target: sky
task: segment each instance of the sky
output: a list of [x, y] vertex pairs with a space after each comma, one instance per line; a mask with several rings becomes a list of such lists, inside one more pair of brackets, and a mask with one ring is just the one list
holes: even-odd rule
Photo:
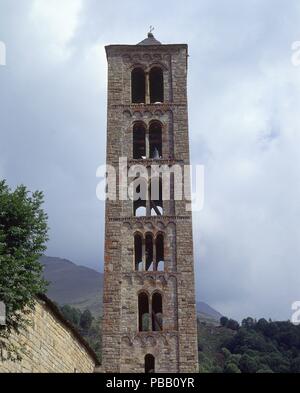
[[189, 43], [189, 65], [188, 86], [191, 153], [192, 164], [205, 165], [205, 200], [203, 210], [194, 214], [194, 243], [197, 297], [226, 315], [238, 319], [248, 316], [282, 319], [292, 318], [292, 302], [300, 300], [300, 234], [298, 220], [300, 216], [300, 69], [292, 61], [292, 44], [300, 39], [300, 4], [298, 0], [238, 0], [138, 1], [134, 0], [107, 2], [96, 0], [0, 0], [0, 41], [6, 45], [6, 66], [0, 66], [0, 178], [5, 178], [11, 187], [24, 183], [32, 190], [41, 189], [45, 195], [45, 208], [49, 216], [50, 236], [47, 255], [67, 258], [76, 263], [103, 271], [103, 248], [104, 204], [96, 199], [96, 168], [105, 162], [106, 124], [106, 84], [107, 72], [104, 46], [108, 44], [135, 44], [145, 38], [151, 24], [155, 27], [154, 35], [163, 43]]

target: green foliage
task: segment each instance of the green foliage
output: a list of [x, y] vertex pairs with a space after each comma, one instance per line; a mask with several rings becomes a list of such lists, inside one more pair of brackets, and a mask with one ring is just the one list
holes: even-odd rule
[[231, 355], [231, 353], [228, 349], [224, 347], [224, 348], [221, 349], [222, 354], [223, 354], [225, 359], [228, 360]]
[[228, 322], [229, 321], [227, 317], [223, 316], [220, 318], [220, 325], [224, 327], [226, 327]]
[[[300, 373], [300, 326], [294, 325], [288, 321], [279, 322], [263, 319], [256, 320], [250, 317], [244, 319], [237, 330], [232, 330], [227, 326], [230, 326], [230, 319], [224, 317], [222, 320], [222, 326], [209, 326], [202, 323], [198, 323], [199, 332], [198, 336], [200, 352], [199, 353], [200, 372], [214, 372], [222, 367], [223, 373]], [[230, 336], [227, 332], [231, 332]]]
[[260, 365], [259, 358], [251, 356], [247, 355], [249, 354], [246, 354], [242, 355], [240, 360], [239, 363], [239, 369], [240, 369], [242, 373], [255, 373], [260, 369]]
[[229, 319], [227, 324], [226, 327], [232, 330], [238, 330], [239, 328], [239, 323], [236, 321], [232, 319]]
[[100, 362], [101, 360], [101, 348], [102, 343], [101, 338], [101, 332], [102, 318], [100, 317], [96, 319], [92, 316], [91, 311], [87, 309], [82, 312], [78, 309], [69, 305], [63, 305], [60, 309], [64, 317], [73, 325], [89, 344], [96, 354]]
[[298, 357], [292, 360], [291, 365], [291, 372], [294, 373], [300, 373], [300, 354]]
[[262, 318], [263, 319], [259, 319], [256, 324], [256, 329], [261, 332], [265, 335], [269, 325], [268, 321], [266, 319]]
[[238, 367], [235, 363], [229, 363], [231, 362], [227, 363], [227, 361], [224, 367], [224, 373], [241, 373], [240, 369]]
[[238, 330], [239, 328], [239, 323], [236, 321], [232, 319], [228, 319], [226, 316], [222, 316], [220, 319], [220, 325], [224, 327], [226, 327], [232, 330]]
[[69, 305], [65, 305], [61, 307], [61, 311], [64, 316], [73, 326], [78, 327], [79, 327], [80, 320], [81, 318], [81, 311]]
[[243, 320], [242, 325], [234, 337], [226, 344], [226, 348], [232, 353], [242, 355], [238, 366], [243, 373], [255, 373], [270, 372], [279, 373], [300, 372], [300, 326], [296, 326], [288, 322], [274, 322], [261, 319], [258, 322], [249, 317]]
[[80, 328], [84, 331], [88, 332], [90, 329], [93, 321], [93, 317], [90, 311], [90, 310], [87, 309], [81, 314], [80, 319], [80, 323], [79, 321]]
[[216, 367], [212, 368], [212, 373], [218, 373], [216, 374], [223, 373], [223, 371], [222, 367], [218, 366], [214, 366]]
[[8, 343], [7, 339], [11, 332], [19, 333], [21, 329], [26, 329], [29, 323], [28, 315], [34, 307], [35, 295], [45, 292], [46, 284], [42, 277], [42, 267], [38, 260], [46, 248], [47, 234], [48, 230], [47, 221], [47, 216], [42, 208], [43, 200], [43, 194], [39, 192], [30, 193], [25, 186], [19, 186], [13, 191], [8, 187], [5, 181], [0, 181], [0, 300], [6, 304], [6, 326], [0, 330], [0, 356], [2, 360], [20, 360], [23, 349]]
[[199, 372], [202, 373], [209, 373], [214, 372], [217, 366], [212, 358], [205, 353], [200, 353], [199, 356]]
[[265, 340], [264, 336], [259, 332], [253, 329], [248, 329], [241, 327], [231, 342], [227, 344], [228, 349], [235, 353], [243, 353], [249, 350], [264, 352], [268, 352], [273, 350], [276, 348], [272, 344]]
[[255, 320], [253, 318], [249, 317], [245, 319], [243, 319], [242, 323], [242, 327], [248, 328], [252, 328], [255, 324]]
[[199, 358], [199, 373], [218, 373], [223, 372], [224, 365], [225, 361], [225, 355], [223, 354], [221, 349], [224, 347], [224, 343], [231, 339], [234, 333], [233, 331], [224, 327], [220, 326], [215, 326], [207, 322], [202, 321], [198, 320], [198, 336]]

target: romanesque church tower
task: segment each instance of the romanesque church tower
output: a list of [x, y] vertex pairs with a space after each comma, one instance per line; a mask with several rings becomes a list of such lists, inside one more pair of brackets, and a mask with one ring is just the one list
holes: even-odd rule
[[[170, 175], [170, 198], [164, 199], [162, 176], [150, 177], [145, 187], [139, 182], [134, 195], [139, 194], [143, 187], [146, 198], [126, 198], [127, 190], [117, 170], [116, 200], [106, 200], [105, 237], [105, 270], [103, 304], [103, 371], [116, 373], [121, 372], [196, 372], [198, 368], [197, 335], [195, 300], [192, 225], [191, 213], [186, 207], [186, 201], [175, 198], [174, 188], [178, 185], [173, 174]], [[188, 116], [187, 105], [187, 71], [188, 49], [186, 44], [161, 44], [150, 32], [147, 38], [136, 45], [111, 45], [106, 47], [108, 66], [107, 164], [119, 168], [119, 159], [127, 160], [125, 172], [138, 164], [139, 172], [151, 173], [150, 168], [154, 165], [170, 168], [177, 165], [180, 169], [189, 164]], [[151, 192], [155, 181], [159, 192]], [[131, 174], [135, 181], [140, 176]]]

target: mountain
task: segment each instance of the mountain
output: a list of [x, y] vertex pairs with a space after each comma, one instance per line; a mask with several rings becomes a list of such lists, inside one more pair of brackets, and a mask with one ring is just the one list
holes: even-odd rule
[[68, 304], [73, 306], [82, 310], [89, 308], [92, 313], [96, 315], [100, 314], [102, 310], [103, 274], [89, 268], [83, 266], [79, 266], [68, 260], [54, 257], [43, 256], [40, 260], [44, 267], [44, 276], [47, 281], [50, 282], [47, 293], [48, 297], [61, 305]]
[[207, 303], [200, 301], [196, 303], [197, 307], [197, 314], [201, 321], [211, 322], [212, 323], [218, 325], [221, 317], [222, 317], [222, 314], [217, 311], [207, 304]]
[[[47, 294], [49, 298], [61, 305], [68, 304], [81, 310], [89, 308], [92, 313], [97, 316], [102, 313], [103, 274], [89, 268], [83, 266], [79, 266], [69, 260], [53, 257], [43, 256], [40, 260], [44, 267], [44, 277], [50, 283]], [[197, 302], [197, 312], [200, 319], [217, 325], [222, 315], [204, 302]]]

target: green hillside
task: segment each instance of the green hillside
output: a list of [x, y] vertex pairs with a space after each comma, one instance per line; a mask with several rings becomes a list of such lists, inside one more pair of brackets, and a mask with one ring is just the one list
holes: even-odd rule
[[198, 338], [199, 360], [199, 370], [201, 373], [222, 372], [225, 364], [225, 358], [222, 352], [222, 349], [227, 342], [237, 333], [232, 330], [222, 326], [216, 324], [216, 323], [207, 321], [206, 319], [198, 318]]
[[224, 326], [215, 326], [198, 321], [199, 357], [200, 372], [247, 373], [300, 373], [300, 326], [292, 324], [290, 321], [268, 321], [264, 319], [256, 320], [250, 317], [243, 319], [241, 326], [237, 322], [223, 317], [221, 321]]

